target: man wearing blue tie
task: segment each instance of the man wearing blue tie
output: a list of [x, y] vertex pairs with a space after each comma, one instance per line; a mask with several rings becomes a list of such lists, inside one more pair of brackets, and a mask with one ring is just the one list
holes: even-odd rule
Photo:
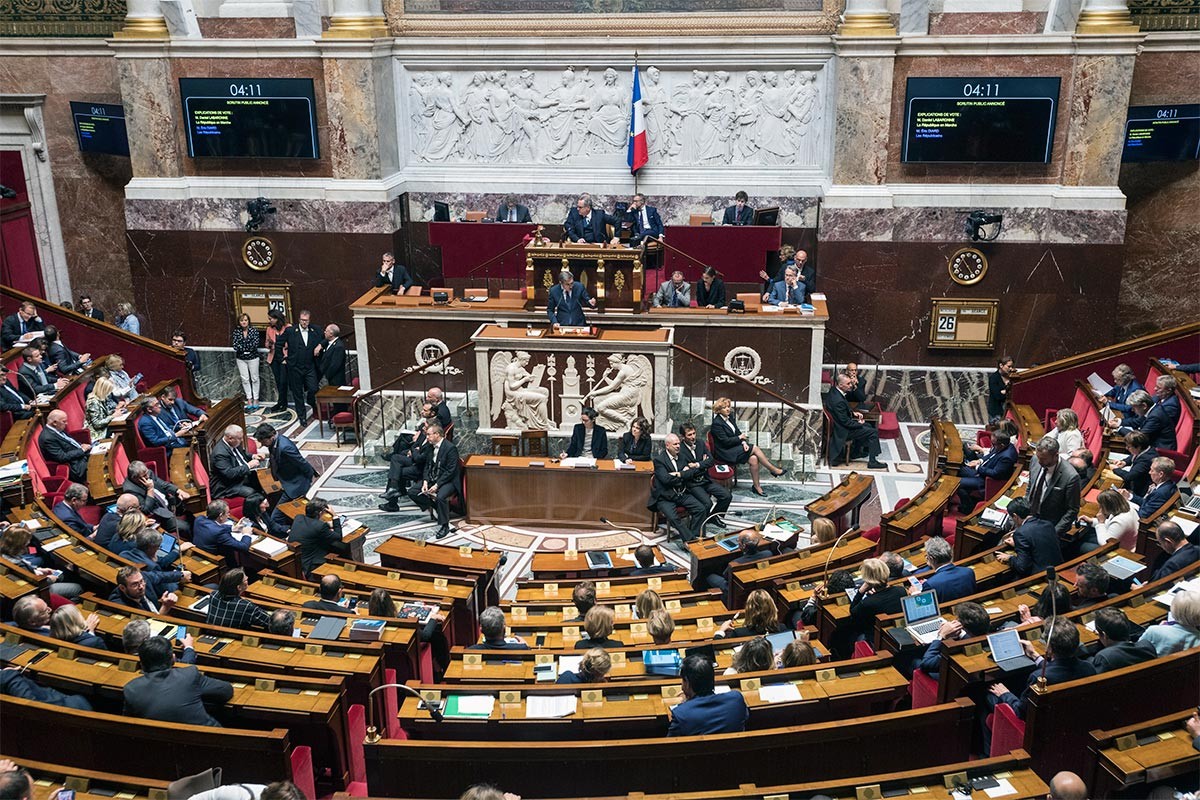
[[584, 306], [595, 308], [595, 300], [591, 298], [582, 284], [576, 284], [571, 270], [561, 270], [559, 277], [559, 283], [549, 289], [547, 313], [550, 321], [555, 327], [564, 326], [580, 326], [588, 324], [584, 315]]
[[14, 420], [22, 420], [31, 418], [33, 414], [31, 402], [21, 395], [19, 391], [12, 386], [7, 377], [9, 373], [8, 368], [0, 367], [0, 412], [7, 412], [11, 414]]
[[633, 235], [630, 241], [630, 246], [637, 246], [642, 242], [648, 239], [661, 241], [664, 235], [664, 227], [659, 213], [655, 207], [648, 206], [645, 195], [641, 193], [636, 193], [627, 212], [627, 218], [632, 218], [633, 226], [632, 230]]
[[174, 448], [187, 446], [186, 442], [175, 434], [173, 419], [167, 418], [163, 411], [161, 402], [156, 396], [147, 402], [145, 412], [138, 418], [137, 427], [143, 441], [149, 446], [162, 446], [166, 448], [168, 456]]
[[20, 305], [17, 313], [5, 318], [0, 326], [0, 340], [2, 340], [2, 349], [7, 350], [16, 345], [20, 339], [28, 333], [44, 330], [44, 324], [38, 316], [36, 308], [32, 302], [25, 302]]
[[797, 306], [803, 304], [805, 296], [805, 284], [799, 280], [799, 271], [794, 265], [786, 267], [784, 279], [773, 284], [770, 294], [764, 295], [764, 300], [768, 305], [785, 306]]
[[31, 402], [37, 395], [53, 395], [68, 384], [68, 378], [53, 378], [48, 373], [56, 368], [47, 369], [43, 366], [44, 354], [42, 350], [35, 346], [28, 346], [22, 352], [23, 364], [18, 370], [18, 388]]

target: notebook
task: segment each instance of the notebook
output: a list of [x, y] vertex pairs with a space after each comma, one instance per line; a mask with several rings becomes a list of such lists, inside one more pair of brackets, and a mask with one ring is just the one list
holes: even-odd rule
[[1100, 566], [1112, 576], [1119, 579], [1125, 579], [1137, 574], [1143, 570], [1145, 566], [1122, 556], [1115, 556], [1104, 563]]
[[935, 590], [929, 590], [915, 595], [905, 596], [902, 600], [903, 611], [907, 630], [914, 639], [923, 644], [928, 644], [934, 640], [940, 627], [945, 621], [939, 614], [939, 609]]
[[338, 639], [347, 621], [345, 618], [322, 616], [309, 634], [308, 638], [313, 639], [335, 640]]

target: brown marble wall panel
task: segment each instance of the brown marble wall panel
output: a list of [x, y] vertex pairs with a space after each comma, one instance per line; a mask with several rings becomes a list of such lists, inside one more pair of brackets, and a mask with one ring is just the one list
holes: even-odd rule
[[819, 0], [522, 0], [518, 2], [514, 0], [409, 0], [404, 8], [411, 13], [548, 13], [556, 14], [585, 13], [613, 14], [722, 12], [775, 11], [818, 11], [822, 8]]
[[[1200, 290], [1200, 276], [1195, 254], [1200, 251], [1200, 162], [1122, 164], [1119, 185], [1127, 197], [1128, 219], [1125, 258], [1120, 294], [1119, 327], [1122, 338], [1138, 336], [1198, 316], [1194, 298]], [[1200, 85], [1200, 60], [1194, 52], [1147, 52], [1139, 56], [1134, 68], [1130, 105], [1150, 105], [1195, 101], [1180, 87]]]
[[1046, 14], [1042, 12], [973, 12], [969, 13], [931, 13], [929, 19], [929, 35], [1027, 35], [1040, 33], [1044, 27]]
[[[1001, 353], [1011, 354], [1021, 366], [1043, 362], [1113, 343], [1118, 339], [1115, 318], [1123, 248], [1118, 245], [1016, 244], [976, 244], [990, 259], [989, 271], [981, 283], [966, 288], [951, 281], [947, 268], [948, 258], [962, 243], [917, 243], [823, 241], [819, 286], [828, 297], [831, 319], [827, 329], [864, 349], [863, 354], [833, 336], [827, 336], [827, 358], [840, 362], [853, 358], [870, 363], [934, 366], [988, 366]], [[957, 351], [928, 347], [932, 297], [996, 299], [1000, 300], [995, 350]]]
[[232, 286], [238, 283], [267, 284], [291, 283], [293, 311], [309, 308], [318, 327], [333, 321], [346, 332], [354, 330], [348, 305], [369, 289], [382, 252], [395, 246], [389, 234], [268, 233], [276, 251], [276, 263], [266, 272], [251, 271], [241, 260], [241, 246], [248, 234], [222, 231], [129, 231], [128, 256], [134, 280], [134, 305], [149, 323], [143, 334], [162, 341], [179, 327], [188, 332], [190, 343], [203, 346], [225, 346], [234, 321]]
[[[1014, 183], [1053, 184], [1062, 182], [1064, 155], [1071, 102], [1072, 76], [1072, 58], [1068, 56], [1019, 56], [997, 57], [962, 56], [896, 57], [892, 87], [890, 129], [887, 157], [887, 183]], [[907, 164], [901, 162], [907, 77], [958, 77], [1058, 77], [1062, 78], [1051, 160], [1049, 164]]]
[[203, 38], [214, 39], [288, 39], [296, 37], [295, 20], [291, 18], [219, 18], [210, 17], [198, 19], [201, 34]]
[[[676, 326], [674, 330], [674, 343], [723, 367], [728, 359], [733, 365], [753, 363], [757, 357], [758, 371], [750, 379], [763, 388], [795, 401], [807, 399], [812, 335], [811, 329], [779, 327], [725, 329], [709, 327]], [[745, 384], [727, 379], [702, 361], [680, 353], [674, 360], [674, 385], [684, 387], [684, 394], [694, 399], [727, 396], [737, 400], [772, 402], [770, 397], [756, 392]]]
[[[370, 365], [373, 388], [377, 388], [399, 376], [407, 369], [417, 365], [417, 345], [429, 338], [440, 340], [450, 351], [468, 342], [476, 329], [487, 320], [481, 317], [477, 319], [434, 319], [408, 320], [392, 318], [369, 318], [365, 320], [368, 360]], [[418, 387], [441, 386], [448, 392], [463, 392], [477, 388], [474, 351], [469, 350], [450, 358], [450, 370], [440, 375], [416, 376], [402, 388], [412, 391]]]
[[[170, 92], [175, 102], [173, 112], [180, 123], [177, 127], [178, 146], [182, 161], [182, 172], [186, 175], [219, 176], [305, 177], [330, 177], [334, 175], [330, 151], [331, 126], [326, 101], [326, 92], [322, 61], [318, 58], [274, 59], [259, 61], [252, 59], [192, 59], [180, 58], [171, 60]], [[186, 133], [177, 79], [185, 78], [307, 78], [313, 80], [316, 103], [317, 126], [320, 158], [314, 160], [302, 159], [240, 159], [206, 158], [194, 159], [187, 156]]]
[[64, 55], [53, 58], [7, 56], [0, 59], [0, 85], [5, 93], [46, 94], [43, 112], [50, 167], [52, 171], [72, 293], [89, 292], [99, 308], [111, 312], [117, 303], [129, 299], [132, 289], [124, 242], [123, 188], [131, 176], [130, 158], [80, 152], [75, 137], [69, 101], [122, 102], [115, 61], [107, 57], [75, 57]]

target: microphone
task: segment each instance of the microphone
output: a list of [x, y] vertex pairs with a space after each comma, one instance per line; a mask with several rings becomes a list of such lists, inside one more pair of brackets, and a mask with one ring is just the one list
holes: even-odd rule
[[1046, 685], [1046, 673], [1049, 661], [1050, 649], [1049, 638], [1055, 626], [1057, 614], [1055, 589], [1057, 582], [1055, 566], [1047, 566], [1046, 571], [1047, 584], [1046, 591], [1050, 592], [1051, 608], [1051, 615], [1049, 624], [1044, 626], [1046, 633], [1046, 655], [1043, 659], [1042, 667], [1039, 679], [1039, 686], [1044, 689]]
[[381, 738], [378, 728], [374, 725], [374, 705], [371, 701], [372, 696], [383, 689], [394, 688], [403, 691], [419, 700], [418, 709], [423, 708], [428, 711], [434, 722], [439, 723], [444, 720], [444, 715], [440, 710], [430, 704], [414, 689], [405, 684], [397, 683], [387, 683], [374, 688], [368, 693], [367, 702], [368, 724], [366, 735], [366, 741], [370, 743], [377, 743]]
[[850, 528], [845, 531], [838, 537], [830, 548], [823, 572], [823, 579], [822, 584], [827, 583], [829, 575], [829, 568], [834, 552], [838, 546], [848, 534], [852, 532], [855, 528]]

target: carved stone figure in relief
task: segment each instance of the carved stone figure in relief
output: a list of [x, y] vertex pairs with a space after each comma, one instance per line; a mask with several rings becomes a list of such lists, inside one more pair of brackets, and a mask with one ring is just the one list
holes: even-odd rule
[[459, 146], [461, 134], [465, 124], [454, 98], [451, 72], [438, 73], [436, 84], [430, 91], [428, 96], [432, 107], [430, 126], [430, 134], [427, 146], [419, 155], [429, 161], [443, 161], [455, 153]]
[[595, 92], [592, 102], [592, 114], [588, 127], [587, 149], [594, 153], [604, 153], [625, 148], [628, 132], [628, 112], [625, 106], [625, 91], [617, 86], [617, 72], [610, 67], [604, 74], [604, 85]]
[[531, 358], [529, 352], [517, 351], [514, 355], [502, 350], [492, 357], [490, 369], [493, 409], [493, 418], [503, 415], [505, 428], [525, 430], [550, 430], [557, 426], [550, 420], [548, 410], [550, 391], [540, 385], [545, 369], [545, 365], [539, 365], [531, 373], [527, 368]]
[[643, 355], [627, 356], [619, 353], [608, 356], [609, 366], [601, 376], [599, 383], [592, 389], [588, 396], [597, 412], [597, 422], [611, 431], [624, 431], [638, 414], [640, 407], [642, 417], [653, 418], [652, 404], [653, 396], [653, 370], [649, 358]]

